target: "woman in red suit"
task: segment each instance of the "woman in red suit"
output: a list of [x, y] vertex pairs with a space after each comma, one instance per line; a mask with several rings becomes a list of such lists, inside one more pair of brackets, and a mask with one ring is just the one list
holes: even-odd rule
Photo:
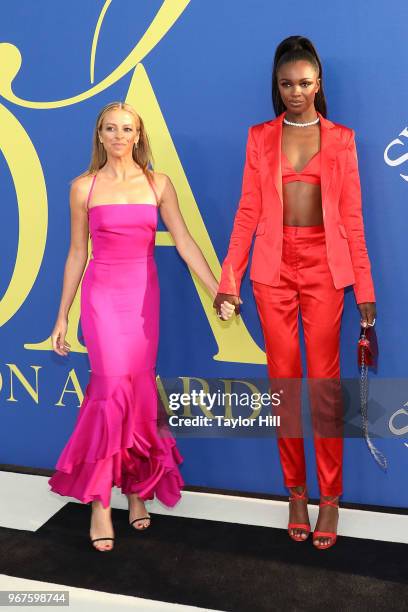
[[321, 495], [318, 520], [313, 536], [313, 544], [320, 549], [328, 548], [336, 542], [339, 497], [342, 493], [342, 406], [340, 386], [339, 353], [340, 328], [345, 286], [353, 286], [363, 326], [375, 321], [375, 296], [364, 235], [359, 174], [353, 130], [326, 119], [326, 103], [323, 91], [321, 63], [313, 44], [305, 37], [293, 36], [280, 43], [275, 54], [272, 92], [276, 119], [251, 127], [249, 132], [241, 198], [236, 215], [227, 256], [222, 267], [222, 278], [214, 305], [218, 311], [223, 300], [228, 299], [239, 310], [241, 281], [246, 268], [253, 235], [255, 240], [250, 276], [265, 340], [268, 369], [272, 387], [284, 390], [280, 407], [281, 425], [278, 441], [285, 486], [290, 490], [288, 534], [296, 541], [305, 541], [310, 533], [303, 438], [301, 430], [300, 387], [302, 372], [298, 325], [300, 312], [305, 340], [308, 382], [311, 402], [318, 481]]

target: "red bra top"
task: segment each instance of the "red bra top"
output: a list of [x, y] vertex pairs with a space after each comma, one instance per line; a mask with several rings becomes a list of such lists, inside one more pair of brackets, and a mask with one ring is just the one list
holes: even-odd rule
[[283, 184], [296, 181], [300, 181], [313, 184], [320, 184], [321, 180], [321, 171], [320, 167], [321, 161], [320, 151], [314, 155], [300, 172], [297, 173], [282, 150], [282, 180]]

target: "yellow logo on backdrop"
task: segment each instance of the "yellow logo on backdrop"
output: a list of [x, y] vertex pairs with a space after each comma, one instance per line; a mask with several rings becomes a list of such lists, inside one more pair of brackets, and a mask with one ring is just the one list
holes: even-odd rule
[[[151, 23], [137, 44], [124, 61], [104, 79], [87, 90], [70, 98], [56, 101], [40, 102], [25, 100], [14, 94], [11, 84], [21, 68], [22, 58], [16, 46], [6, 43], [0, 44], [0, 94], [9, 101], [22, 107], [36, 109], [53, 109], [75, 104], [90, 98], [107, 89], [130, 71], [134, 71], [125, 101], [136, 107], [143, 119], [152, 144], [157, 169], [171, 176], [179, 197], [181, 210], [189, 230], [203, 252], [215, 276], [220, 277], [220, 265], [159, 105], [147, 74], [141, 62], [169, 31], [188, 5], [191, 0], [165, 0]], [[5, 324], [25, 301], [36, 279], [43, 259], [47, 228], [47, 199], [45, 183], [40, 161], [28, 134], [10, 111], [0, 104], [0, 120], [2, 127], [0, 138], [0, 146], [10, 169], [16, 190], [19, 213], [19, 237], [16, 262], [12, 277], [6, 292], [0, 303], [0, 325]], [[193, 273], [191, 273], [197, 292], [218, 347], [218, 352], [213, 358], [222, 361], [254, 363], [265, 363], [265, 355], [255, 342], [241, 318], [225, 323], [215, 317], [211, 299]], [[87, 352], [78, 339], [78, 328], [80, 313], [79, 290], [70, 311], [69, 325], [67, 337], [73, 352]], [[98, 37], [102, 22], [111, 0], [107, 0], [100, 14], [93, 39], [90, 67], [90, 81], [94, 83], [94, 68]], [[168, 232], [157, 232], [156, 246], [175, 246]], [[42, 342], [24, 345], [27, 350], [51, 350], [50, 337]]]

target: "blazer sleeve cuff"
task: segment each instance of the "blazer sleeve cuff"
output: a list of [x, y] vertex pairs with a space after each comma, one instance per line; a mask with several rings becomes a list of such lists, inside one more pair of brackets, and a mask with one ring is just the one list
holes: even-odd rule
[[373, 287], [361, 288], [359, 288], [354, 285], [354, 291], [357, 304], [372, 302], [376, 302], [375, 292]]
[[240, 292], [240, 286], [241, 282], [236, 277], [232, 265], [229, 263], [224, 262], [222, 267], [222, 271], [220, 283], [218, 288], [218, 292], [227, 294], [232, 295], [239, 296]]

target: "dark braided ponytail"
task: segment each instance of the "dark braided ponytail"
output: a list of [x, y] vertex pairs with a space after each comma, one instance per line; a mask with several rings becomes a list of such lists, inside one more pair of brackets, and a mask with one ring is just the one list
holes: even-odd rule
[[323, 74], [321, 62], [317, 52], [313, 44], [308, 38], [298, 35], [296, 36], [291, 36], [283, 40], [278, 46], [275, 52], [272, 76], [272, 101], [276, 115], [279, 115], [286, 110], [281, 97], [279, 90], [277, 78], [277, 73], [280, 67], [287, 63], [302, 60], [307, 61], [316, 68], [320, 82], [320, 87], [315, 98], [315, 105], [316, 109], [323, 117], [327, 117], [327, 106], [323, 88]]

